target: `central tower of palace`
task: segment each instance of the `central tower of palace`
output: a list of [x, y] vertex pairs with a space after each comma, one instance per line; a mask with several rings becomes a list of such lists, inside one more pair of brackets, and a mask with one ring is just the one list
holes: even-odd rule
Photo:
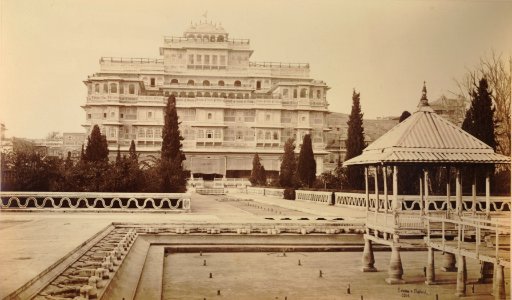
[[329, 130], [326, 123], [328, 108], [326, 93], [329, 88], [324, 82], [309, 77], [309, 64], [276, 62], [256, 62], [250, 60], [253, 51], [250, 46], [250, 39], [232, 39], [221, 25], [205, 22], [189, 26], [182, 36], [166, 36], [160, 49], [160, 58], [124, 58], [104, 57], [100, 58], [100, 71], [90, 76], [84, 82], [89, 90], [84, 108], [86, 115], [85, 127], [88, 134], [94, 125], [99, 125], [102, 133], [106, 135], [110, 150], [113, 154], [119, 145], [123, 152], [127, 152], [131, 139], [135, 141], [137, 150], [143, 157], [149, 154], [155, 154], [160, 150], [164, 108], [169, 95], [175, 95], [186, 157], [185, 167], [195, 174], [217, 174], [229, 177], [247, 177], [251, 173], [253, 154], [258, 153], [266, 171], [279, 171], [284, 142], [290, 138], [295, 138], [298, 151], [304, 135], [310, 133], [312, 138], [318, 174], [323, 172], [324, 158], [328, 153], [325, 149], [325, 132]]

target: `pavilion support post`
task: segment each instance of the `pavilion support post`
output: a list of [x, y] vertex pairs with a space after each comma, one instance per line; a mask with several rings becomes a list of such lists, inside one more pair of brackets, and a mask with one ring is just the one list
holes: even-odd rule
[[366, 219], [368, 219], [369, 207], [369, 187], [368, 172], [368, 168], [369, 167], [365, 166], [365, 192], [366, 210]]
[[420, 193], [419, 197], [420, 213], [420, 217], [423, 216], [424, 208], [424, 196], [423, 183], [423, 179], [421, 175], [419, 177], [419, 187]]
[[476, 191], [477, 173], [476, 168], [474, 168], [473, 171], [472, 191], [472, 214], [475, 215], [476, 213], [476, 195], [477, 189]]
[[364, 238], [365, 244], [363, 252], [362, 261], [363, 266], [362, 269], [363, 272], [376, 272], [377, 270], [374, 266], [375, 261], [372, 246], [372, 242], [370, 239]]
[[424, 212], [425, 215], [428, 215], [429, 209], [429, 186], [428, 182], [429, 180], [429, 175], [428, 170], [425, 169], [424, 172], [424, 197], [425, 201]]
[[388, 277], [384, 280], [389, 284], [401, 284], [406, 282], [402, 278], [403, 274], [403, 270], [402, 265], [400, 254], [400, 249], [398, 244], [399, 240], [399, 236], [395, 233], [393, 236], [393, 242], [391, 256], [389, 265], [388, 270]]
[[426, 272], [426, 279], [425, 283], [430, 285], [435, 283], [435, 273], [434, 254], [434, 249], [431, 247], [429, 247], [428, 250], [428, 254]]
[[446, 217], [449, 217], [451, 208], [451, 190], [450, 183], [451, 179], [450, 172], [450, 166], [447, 166], [446, 169]]
[[479, 283], [489, 283], [492, 281], [494, 273], [494, 266], [492, 263], [484, 261], [482, 261], [480, 272], [480, 277], [478, 280]]
[[393, 189], [392, 208], [393, 212], [395, 212], [399, 209], [398, 206], [398, 181], [397, 177], [398, 171], [397, 166], [393, 166]]
[[448, 252], [444, 252], [443, 255], [443, 265], [441, 269], [446, 272], [455, 272], [456, 270], [455, 262], [456, 262], [455, 258], [455, 254], [450, 253]]
[[486, 218], [489, 219], [490, 217], [490, 172], [488, 171], [486, 172], [485, 185], [485, 196], [486, 208], [485, 215], [486, 213]]
[[458, 216], [461, 216], [463, 208], [462, 205], [462, 191], [461, 174], [460, 169], [458, 166], [456, 169], [456, 211]]
[[459, 297], [465, 296], [466, 294], [467, 269], [466, 268], [466, 257], [462, 255], [458, 255], [457, 260], [457, 280], [456, 291], [455, 295]]
[[374, 209], [375, 207], [375, 223], [377, 223], [378, 214], [379, 210], [379, 192], [378, 179], [378, 175], [379, 167], [377, 166], [375, 166], [374, 182], [375, 194]]
[[495, 277], [493, 283], [493, 295], [495, 299], [506, 299], [505, 279], [504, 276], [504, 266], [502, 266], [497, 263], [496, 263], [494, 269], [495, 267]]
[[388, 199], [387, 177], [387, 168], [385, 165], [383, 168], [383, 176], [384, 202], [385, 219], [385, 223], [387, 226], [388, 222], [388, 212], [389, 208]]

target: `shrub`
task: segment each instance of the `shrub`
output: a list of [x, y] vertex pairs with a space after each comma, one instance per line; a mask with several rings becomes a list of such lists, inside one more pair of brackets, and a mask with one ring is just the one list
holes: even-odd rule
[[284, 191], [284, 199], [289, 200], [295, 200], [295, 189], [291, 188], [286, 188]]

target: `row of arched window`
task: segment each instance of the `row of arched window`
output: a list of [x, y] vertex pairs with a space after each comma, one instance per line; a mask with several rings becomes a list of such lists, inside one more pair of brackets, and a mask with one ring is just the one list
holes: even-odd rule
[[[241, 81], [237, 80], [233, 82], [233, 86], [237, 87], [241, 87]], [[208, 80], [204, 80], [202, 83], [202, 86], [210, 86], [211, 84], [212, 83]], [[187, 85], [191, 86], [195, 86], [196, 84], [194, 80], [188, 80], [187, 83]], [[170, 82], [171, 85], [178, 84], [179, 84], [179, 80], [177, 79], [172, 79]], [[225, 82], [222, 80], [221, 80], [217, 82], [218, 87], [219, 86], [225, 86]]]
[[101, 83], [97, 83], [95, 84], [94, 85], [94, 93], [112, 93], [127, 94], [125, 93], [131, 94], [135, 94], [135, 84], [128, 84], [127, 89], [124, 84], [110, 83], [111, 84], [106, 83], [100, 84]]
[[197, 41], [210, 42], [223, 42], [227, 40], [227, 39], [225, 36], [221, 35], [203, 34], [188, 34], [185, 36], [189, 39]]
[[249, 93], [228, 93], [220, 92], [222, 93], [216, 92], [184, 92], [186, 91], [179, 92], [175, 91], [170, 93], [176, 97], [188, 98], [203, 97], [224, 98], [235, 99], [250, 99], [251, 97]]

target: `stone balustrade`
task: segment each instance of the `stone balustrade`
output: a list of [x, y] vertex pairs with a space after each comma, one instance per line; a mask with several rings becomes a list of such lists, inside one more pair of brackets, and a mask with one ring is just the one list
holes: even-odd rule
[[0, 192], [1, 203], [0, 204], [0, 210], [39, 209], [80, 209], [109, 210], [142, 210], [146, 209], [161, 210], [186, 211], [190, 211], [191, 203], [191, 196], [187, 193], [107, 193], [67, 192]]
[[247, 194], [251, 194], [267, 196], [280, 198], [283, 199], [284, 197], [284, 189], [277, 188], [273, 188], [253, 187], [247, 187], [246, 192]]
[[322, 203], [322, 204], [331, 205], [332, 193], [333, 192], [313, 191], [296, 190], [296, 200], [308, 201]]

